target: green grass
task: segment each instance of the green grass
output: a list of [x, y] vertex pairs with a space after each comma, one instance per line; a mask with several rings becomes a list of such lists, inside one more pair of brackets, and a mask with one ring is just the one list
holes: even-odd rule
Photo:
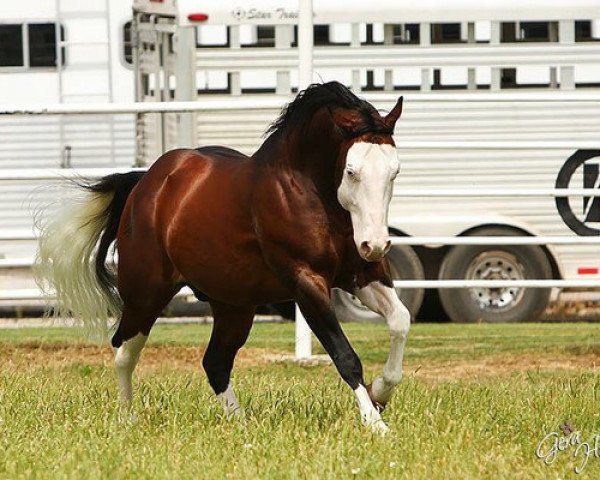
[[[600, 478], [600, 458], [591, 458], [582, 475], [576, 476], [572, 469], [583, 460], [573, 458], [574, 447], [559, 454], [554, 464], [546, 466], [533, 455], [539, 441], [566, 419], [580, 432], [583, 441], [600, 432], [600, 377], [593, 367], [568, 370], [534, 367], [484, 376], [433, 381], [407, 375], [383, 416], [392, 431], [385, 439], [372, 435], [360, 426], [353, 395], [331, 366], [301, 367], [290, 363], [242, 364], [235, 370], [234, 385], [247, 414], [243, 422], [224, 420], [202, 372], [169, 363], [168, 355], [158, 367], [145, 368], [143, 355], [136, 383], [136, 424], [119, 421], [112, 366], [99, 361], [53, 362], [24, 346], [82, 343], [77, 331], [65, 329], [0, 330], [0, 478], [309, 478], [428, 478], [511, 478]], [[406, 355], [410, 367], [517, 358], [527, 356], [561, 359], [600, 355], [600, 324], [440, 325], [414, 325]], [[344, 326], [365, 365], [367, 379], [379, 372], [387, 353], [388, 339], [384, 325], [351, 325]], [[184, 326], [157, 326], [152, 332], [151, 345], [194, 346], [207, 343], [210, 325]], [[290, 352], [293, 348], [293, 324], [258, 324], [247, 343], [248, 347]], [[2, 356], [2, 348], [12, 353]]]

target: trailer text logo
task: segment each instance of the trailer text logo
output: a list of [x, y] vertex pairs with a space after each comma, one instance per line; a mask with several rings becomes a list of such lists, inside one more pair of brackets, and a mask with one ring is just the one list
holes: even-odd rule
[[[579, 150], [566, 160], [559, 173], [555, 185], [557, 189], [582, 188], [588, 188], [596, 190], [598, 194], [594, 196], [574, 196], [570, 200], [569, 196], [562, 197], [556, 197], [556, 206], [561, 217], [567, 226], [578, 235], [587, 236], [600, 235], [600, 197], [600, 150]], [[582, 184], [570, 186], [570, 183], [574, 175]]]
[[249, 8], [237, 7], [232, 10], [231, 15], [238, 20], [262, 20], [277, 19], [281, 20], [290, 19], [298, 19], [298, 12], [285, 9], [286, 8], [277, 8], [273, 10], [261, 10], [257, 8]]

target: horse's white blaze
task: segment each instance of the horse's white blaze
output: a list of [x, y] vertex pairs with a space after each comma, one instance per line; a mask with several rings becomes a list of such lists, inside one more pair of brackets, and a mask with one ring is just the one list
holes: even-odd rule
[[116, 349], [115, 360], [115, 365], [118, 377], [119, 387], [119, 394], [121, 402], [126, 405], [131, 404], [132, 398], [132, 382], [133, 372], [139, 360], [140, 353], [146, 342], [148, 337], [139, 333], [130, 339], [123, 342], [121, 346]]
[[226, 417], [235, 416], [243, 416], [243, 411], [237, 400], [236, 396], [230, 384], [229, 384], [224, 392], [217, 395], [217, 398], [223, 406]]
[[390, 351], [383, 370], [383, 375], [375, 379], [372, 384], [371, 391], [374, 400], [384, 404], [388, 402], [392, 395], [394, 388], [400, 381], [402, 377], [402, 364], [405, 345], [410, 327], [410, 313], [399, 299], [394, 289], [377, 282], [373, 282], [366, 287], [355, 291], [356, 295], [366, 307], [383, 316], [388, 324], [390, 335]]
[[[364, 142], [357, 142], [350, 147], [347, 153], [346, 164], [340, 185], [337, 192], [338, 199], [343, 208], [350, 212], [354, 233], [354, 240], [361, 256], [366, 260], [379, 260], [384, 254], [389, 237], [387, 224], [389, 204], [392, 196], [393, 182], [398, 172], [399, 166], [399, 160], [396, 148], [392, 145], [386, 144], [382, 145]], [[365, 244], [369, 245], [370, 251], [366, 252], [360, 247]]]
[[359, 405], [362, 423], [371, 428], [373, 432], [383, 434], [387, 433], [389, 430], [381, 418], [379, 413], [374, 406], [365, 387], [363, 385], [359, 385], [354, 391]]

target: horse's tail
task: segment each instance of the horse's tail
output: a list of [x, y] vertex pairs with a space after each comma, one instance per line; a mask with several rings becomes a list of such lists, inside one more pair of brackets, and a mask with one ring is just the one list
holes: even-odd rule
[[144, 173], [135, 171], [122, 174], [111, 174], [94, 183], [77, 183], [87, 194], [80, 199], [72, 201], [59, 210], [55, 216], [40, 225], [39, 247], [34, 268], [37, 283], [46, 294], [55, 296], [56, 300], [54, 316], [71, 316], [82, 321], [89, 334], [103, 337], [107, 335], [109, 318], [118, 318], [123, 307], [116, 286], [116, 276], [107, 267], [105, 263], [110, 246], [116, 238], [119, 224], [127, 198]]

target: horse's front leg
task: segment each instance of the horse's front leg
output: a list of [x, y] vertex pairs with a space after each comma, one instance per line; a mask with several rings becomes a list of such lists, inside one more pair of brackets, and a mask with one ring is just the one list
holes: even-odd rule
[[389, 328], [390, 336], [390, 351], [383, 370], [383, 375], [375, 379], [370, 387], [369, 392], [372, 400], [382, 410], [390, 399], [396, 386], [400, 382], [402, 375], [402, 365], [404, 350], [410, 326], [410, 313], [399, 299], [395, 290], [376, 281], [360, 289], [356, 289], [355, 294], [366, 307], [379, 314], [385, 318]]
[[329, 283], [322, 276], [309, 272], [304, 272], [297, 278], [296, 300], [309, 326], [332, 359], [343, 380], [353, 389], [357, 399], [363, 424], [371, 428], [374, 432], [384, 434], [389, 430], [381, 418], [380, 414], [371, 400], [363, 379], [363, 369], [360, 359], [350, 344], [337, 319], [331, 304]]

